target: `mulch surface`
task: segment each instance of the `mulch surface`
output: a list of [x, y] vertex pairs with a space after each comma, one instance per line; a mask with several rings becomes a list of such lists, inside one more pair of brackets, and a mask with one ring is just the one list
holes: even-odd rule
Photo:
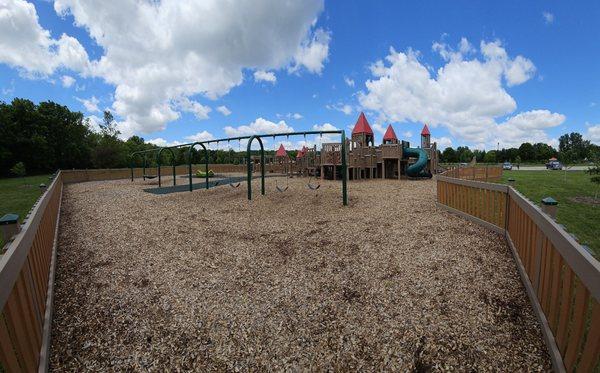
[[438, 209], [434, 205], [435, 185], [434, 181], [361, 181], [349, 183], [350, 206], [342, 207], [340, 182], [324, 182], [316, 194], [305, 186], [308, 179], [295, 179], [285, 193], [277, 193], [274, 180], [267, 179], [267, 196], [261, 196], [258, 181], [254, 181], [254, 201], [247, 201], [245, 184], [235, 190], [227, 186], [167, 195], [155, 195], [141, 191], [153, 182], [109, 181], [67, 185], [64, 191], [60, 229], [50, 369], [58, 371], [189, 370], [241, 371], [322, 370], [400, 371], [475, 370], [493, 371], [546, 370], [551, 368], [540, 330], [507, 245], [499, 235]]

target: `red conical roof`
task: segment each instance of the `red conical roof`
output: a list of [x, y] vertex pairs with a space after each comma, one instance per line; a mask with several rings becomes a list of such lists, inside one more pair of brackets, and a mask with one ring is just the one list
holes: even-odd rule
[[303, 157], [304, 153], [304, 149], [301, 149], [297, 151], [297, 153], [296, 158], [300, 158]]
[[422, 130], [421, 134], [422, 136], [426, 135], [430, 135], [430, 132], [428, 127], [427, 124], [425, 124]]
[[352, 132], [352, 134], [356, 134], [365, 133], [373, 135], [373, 132], [363, 112], [361, 112]]
[[383, 140], [397, 140], [397, 137], [393, 128], [391, 124], [390, 124], [387, 129], [383, 137]]
[[280, 144], [280, 146], [276, 153], [276, 157], [288, 157], [288, 155], [283, 145], [284, 144]]

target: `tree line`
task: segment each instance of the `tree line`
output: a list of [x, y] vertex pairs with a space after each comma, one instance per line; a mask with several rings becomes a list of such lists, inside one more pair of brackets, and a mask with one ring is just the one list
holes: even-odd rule
[[[0, 102], [0, 176], [21, 176], [25, 174], [38, 174], [52, 172], [58, 169], [121, 168], [129, 167], [132, 161], [130, 155], [134, 152], [143, 150], [158, 149], [156, 145], [147, 142], [139, 136], [133, 136], [125, 140], [120, 139], [113, 115], [105, 110], [99, 131], [92, 130], [90, 121], [79, 112], [70, 111], [68, 107], [49, 101], [36, 104], [29, 100], [16, 98], [10, 103]], [[232, 149], [211, 149], [209, 153], [209, 163], [240, 163], [243, 154]], [[174, 149], [175, 157], [174, 164], [188, 164], [187, 148]], [[204, 153], [195, 148], [192, 152], [192, 163], [204, 163]], [[147, 158], [147, 165], [151, 167], [156, 165], [156, 153], [151, 153]], [[162, 164], [172, 164], [171, 154], [164, 152]], [[142, 167], [142, 157], [138, 156], [133, 161], [136, 167]], [[268, 154], [275, 153], [264, 151]]]
[[566, 164], [580, 163], [590, 161], [600, 153], [600, 147], [583, 138], [582, 134], [575, 132], [560, 135], [558, 150], [551, 146], [545, 143], [537, 143], [533, 144], [526, 142], [521, 144], [518, 148], [514, 147], [487, 151], [483, 150], [471, 149], [467, 146], [460, 146], [455, 149], [451, 147], [447, 147], [443, 151], [439, 151], [439, 155], [441, 163], [457, 163], [470, 162], [474, 157], [478, 163], [499, 163], [508, 161], [514, 163], [544, 163], [554, 157]]

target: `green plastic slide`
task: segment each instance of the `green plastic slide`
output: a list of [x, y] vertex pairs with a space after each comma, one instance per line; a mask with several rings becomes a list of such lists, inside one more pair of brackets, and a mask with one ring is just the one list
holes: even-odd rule
[[418, 158], [416, 162], [408, 167], [406, 171], [407, 176], [412, 177], [432, 177], [431, 173], [425, 171], [424, 168], [426, 167], [428, 159], [427, 153], [424, 149], [418, 148], [413, 148], [407, 147], [403, 149], [403, 154], [404, 158], [414, 157]]

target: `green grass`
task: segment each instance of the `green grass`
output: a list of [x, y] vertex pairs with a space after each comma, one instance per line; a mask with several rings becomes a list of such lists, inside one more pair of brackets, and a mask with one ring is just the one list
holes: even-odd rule
[[[50, 180], [48, 179], [49, 175], [43, 175], [39, 176], [32, 176], [21, 178], [12, 178], [0, 179], [0, 217], [10, 213], [15, 213], [19, 215], [21, 221], [23, 220], [41, 193], [39, 186], [42, 183], [49, 185]], [[0, 247], [3, 245], [1, 237], [0, 238]]]
[[[566, 172], [562, 171], [504, 171], [502, 181], [507, 184], [509, 178], [514, 178], [516, 189], [536, 204], [540, 206], [542, 198], [550, 196], [558, 201], [557, 222], [565, 226], [567, 231], [575, 235], [580, 243], [589, 246], [596, 258], [600, 259], [600, 205], [595, 205], [574, 201], [572, 197], [589, 197], [594, 198], [595, 193], [598, 189], [597, 185], [590, 182], [590, 175], [582, 171], [572, 171]], [[600, 201], [600, 192], [598, 197]]]

